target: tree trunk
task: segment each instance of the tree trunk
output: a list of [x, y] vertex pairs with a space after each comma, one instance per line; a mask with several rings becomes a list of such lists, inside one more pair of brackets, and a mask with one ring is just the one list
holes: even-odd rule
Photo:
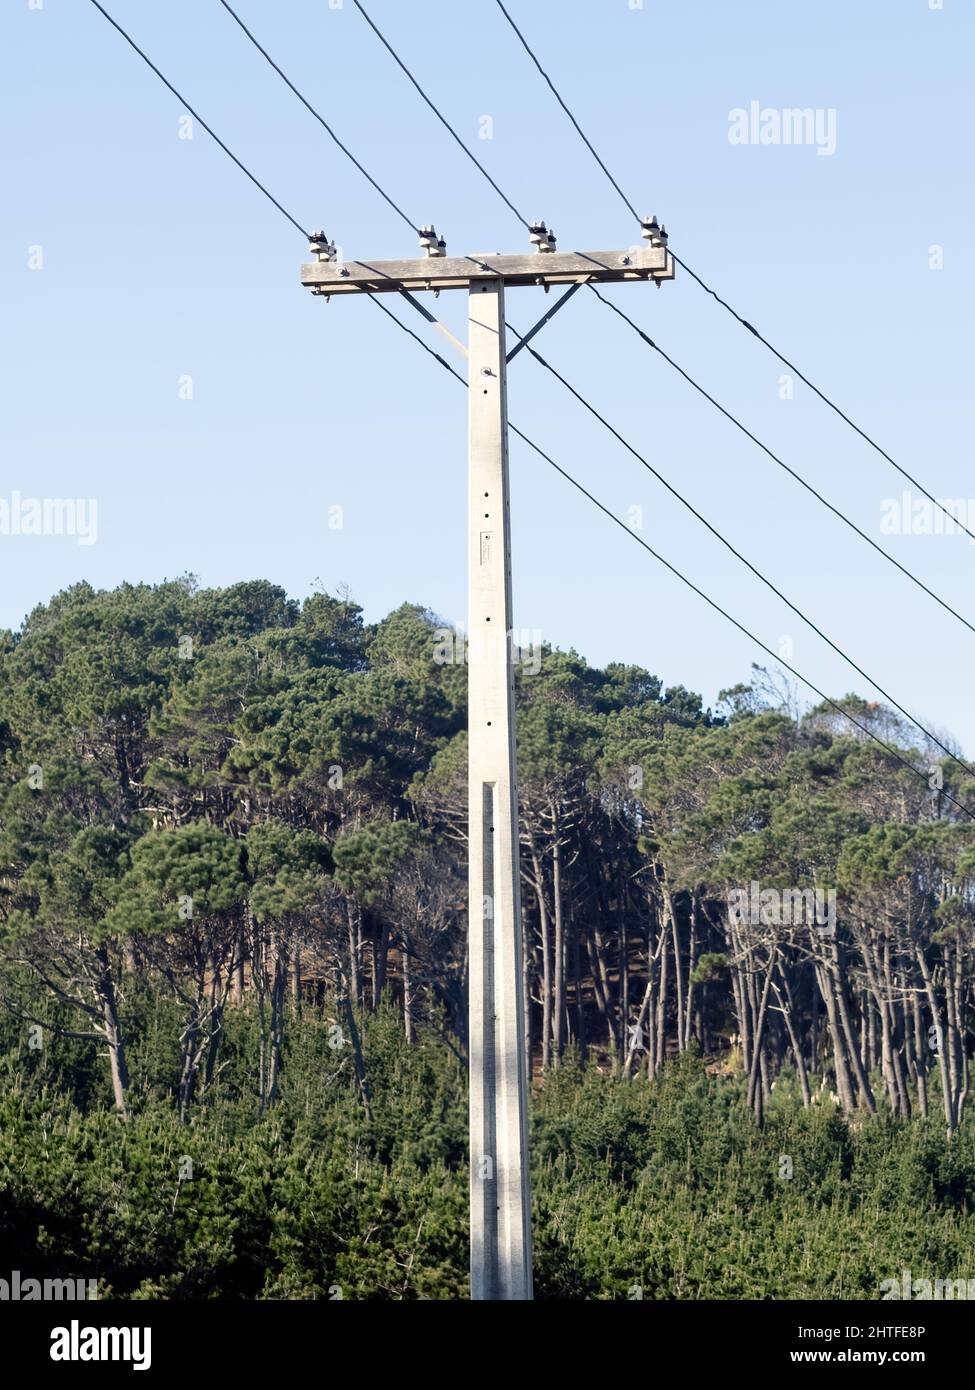
[[844, 1111], [850, 1115], [856, 1108], [852, 1078], [848, 1064], [846, 1044], [836, 1005], [832, 978], [826, 961], [816, 960], [817, 981], [826, 1010], [828, 1027], [833, 1050], [835, 1077], [839, 1099]]
[[554, 931], [554, 991], [552, 1027], [553, 1059], [557, 1067], [563, 1050], [563, 1036], [565, 1009], [565, 948], [562, 894], [562, 875], [560, 829], [557, 808], [553, 805], [551, 809], [553, 832], [552, 862], [553, 884]]
[[98, 967], [96, 990], [102, 1018], [102, 1025], [108, 1053], [115, 1109], [124, 1118], [128, 1118], [127, 1099], [126, 1095], [129, 1083], [125, 1046], [119, 1016], [118, 1003], [112, 971], [112, 965], [107, 948], [103, 945], [95, 951]]
[[403, 937], [400, 944], [401, 948], [402, 970], [404, 1034], [406, 1043], [411, 1046], [415, 1040], [413, 1013], [413, 990], [411, 960], [407, 940]]
[[760, 1059], [764, 1056], [765, 1027], [770, 990], [778, 956], [778, 946], [773, 946], [771, 951], [755, 1025], [752, 1066], [749, 1078], [748, 1095], [748, 1104], [754, 1110], [757, 1122], [762, 1125], [764, 1118], [764, 1086], [759, 1084]]
[[533, 884], [539, 919], [539, 932], [542, 951], [542, 968], [541, 991], [542, 996], [541, 1065], [543, 1073], [549, 1068], [551, 1052], [552, 964], [548, 912], [542, 863], [535, 843], [532, 839], [530, 846], [533, 874]]

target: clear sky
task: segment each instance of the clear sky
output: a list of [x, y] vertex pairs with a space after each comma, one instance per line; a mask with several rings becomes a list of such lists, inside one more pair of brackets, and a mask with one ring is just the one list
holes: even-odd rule
[[[182, 107], [86, 0], [6, 1], [1, 14], [4, 215], [0, 235], [3, 336], [0, 498], [96, 498], [98, 537], [0, 535], [0, 624], [16, 628], [34, 605], [81, 577], [99, 587], [195, 572], [207, 586], [266, 576], [297, 596], [346, 584], [372, 621], [407, 599], [459, 620], [466, 612], [465, 395], [365, 299], [315, 301], [297, 283], [306, 244], [201, 130], [181, 140]], [[675, 249], [940, 498], [975, 498], [972, 444], [972, 5], [964, 0], [748, 0], [634, 4], [636, 0], [509, 0], [509, 7], [633, 202], [665, 220]], [[740, 548], [908, 708], [975, 751], [974, 638], [784, 475], [585, 291], [539, 337], [538, 346]], [[714, 698], [762, 656], [516, 440], [512, 446], [516, 623], [599, 664], [624, 659]], [[490, 0], [366, 0], [374, 18], [519, 208], [554, 225], [563, 250], [632, 246], [639, 233]], [[454, 252], [527, 249], [525, 231], [448, 138], [348, 0], [239, 0], [240, 16], [415, 222], [434, 221]], [[351, 259], [411, 256], [416, 242], [247, 41], [216, 0], [106, 0], [107, 7], [304, 227], [324, 227]], [[909, 485], [798, 383], [793, 400], [780, 398], [781, 365], [685, 277], [663, 287], [617, 286], [609, 294], [757, 434], [972, 622], [975, 547], [964, 535], [882, 534], [882, 505]], [[643, 536], [773, 646], [790, 637], [793, 663], [830, 693], [871, 689], [721, 547], [525, 353], [509, 374], [510, 417], [621, 516], [643, 507]], [[835, 153], [807, 145], [731, 144], [729, 113], [751, 105], [835, 112]], [[510, 292], [507, 316], [523, 332], [551, 302], [537, 289]], [[463, 336], [466, 297], [447, 293], [431, 306]]]

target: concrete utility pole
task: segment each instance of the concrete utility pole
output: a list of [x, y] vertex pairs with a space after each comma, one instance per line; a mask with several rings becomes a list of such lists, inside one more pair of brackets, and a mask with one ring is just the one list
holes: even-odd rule
[[[532, 1298], [532, 1253], [528, 1159], [527, 1073], [523, 1003], [524, 951], [521, 922], [518, 807], [516, 778], [506, 384], [506, 365], [582, 284], [628, 281], [657, 282], [675, 277], [665, 231], [649, 218], [642, 223], [644, 246], [614, 252], [556, 252], [554, 235], [540, 222], [529, 230], [535, 253], [446, 258], [445, 245], [432, 227], [423, 229], [424, 259], [363, 263], [338, 261], [334, 247], [321, 233], [310, 241], [316, 260], [301, 267], [301, 282], [316, 295], [402, 293], [463, 352], [463, 348], [412, 296], [412, 292], [463, 288], [469, 293], [469, 611], [468, 634], [469, 740], [469, 1040], [471, 1292], [473, 1300], [528, 1300]], [[567, 291], [510, 353], [506, 353], [505, 287], [567, 285]]]

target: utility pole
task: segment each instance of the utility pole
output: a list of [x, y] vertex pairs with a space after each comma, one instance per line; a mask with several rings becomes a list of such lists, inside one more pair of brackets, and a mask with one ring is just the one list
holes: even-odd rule
[[[530, 1300], [532, 1296], [532, 1250], [528, 1161], [527, 1066], [523, 1003], [524, 955], [521, 916], [513, 661], [506, 365], [584, 283], [667, 281], [675, 276], [665, 230], [648, 217], [641, 223], [644, 245], [620, 252], [557, 252], [554, 236], [541, 221], [529, 228], [534, 254], [449, 257], [433, 226], [422, 230], [423, 259], [375, 262], [342, 262], [323, 233], [311, 238], [311, 251], [318, 259], [301, 267], [301, 283], [317, 295], [401, 293], [464, 351], [413, 296], [416, 292], [465, 289], [469, 297], [469, 487], [468, 518], [469, 864], [468, 925], [471, 1290], [472, 1300]], [[505, 289], [533, 285], [567, 287], [565, 293], [510, 353], [506, 352]]]
[[471, 1298], [476, 1300], [532, 1298], [531, 1247], [521, 913], [515, 746], [505, 348], [504, 285], [501, 279], [473, 281], [469, 294], [469, 610], [468, 622], [469, 842], [468, 949], [471, 1183]]

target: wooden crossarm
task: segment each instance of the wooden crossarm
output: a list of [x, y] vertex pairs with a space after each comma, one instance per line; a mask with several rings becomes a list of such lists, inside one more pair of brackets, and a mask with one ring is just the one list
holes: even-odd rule
[[607, 251], [472, 255], [461, 257], [437, 257], [371, 262], [324, 260], [301, 264], [300, 283], [318, 294], [370, 293], [456, 289], [467, 289], [477, 280], [501, 278], [506, 286], [557, 285], [588, 280], [597, 283], [640, 280], [657, 282], [674, 279], [674, 260], [665, 247], [643, 246], [626, 250]]

